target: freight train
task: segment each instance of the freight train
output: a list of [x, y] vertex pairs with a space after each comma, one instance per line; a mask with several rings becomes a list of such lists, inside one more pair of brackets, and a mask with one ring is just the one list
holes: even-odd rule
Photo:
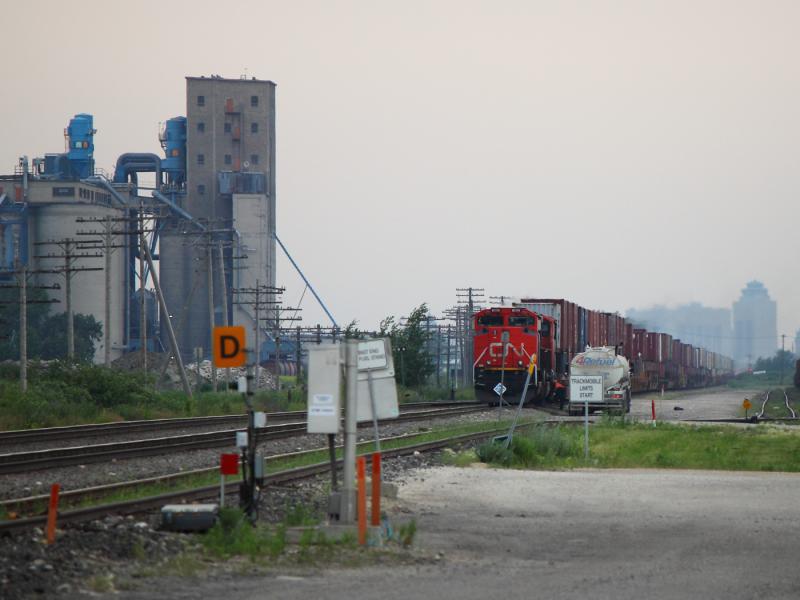
[[553, 396], [557, 381], [564, 383], [568, 378], [570, 361], [588, 347], [608, 346], [626, 358], [630, 366], [630, 391], [635, 392], [701, 387], [722, 383], [733, 375], [733, 361], [728, 357], [684, 343], [668, 334], [648, 331], [635, 326], [620, 315], [590, 310], [564, 299], [524, 298], [507, 306], [484, 309], [473, 315], [474, 340], [473, 368], [476, 396], [482, 402], [497, 403], [500, 397], [495, 388], [503, 392], [503, 399], [516, 402], [522, 392], [529, 366], [533, 365], [532, 376], [525, 401], [542, 401]]

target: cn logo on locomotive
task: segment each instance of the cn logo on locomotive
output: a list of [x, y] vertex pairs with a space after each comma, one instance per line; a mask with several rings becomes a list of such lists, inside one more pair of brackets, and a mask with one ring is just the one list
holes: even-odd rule
[[[499, 342], [489, 343], [488, 349], [490, 357], [503, 357], [503, 344]], [[507, 357], [512, 351], [520, 358], [525, 358], [524, 344], [520, 344], [520, 348], [515, 347], [512, 343], [508, 343]]]

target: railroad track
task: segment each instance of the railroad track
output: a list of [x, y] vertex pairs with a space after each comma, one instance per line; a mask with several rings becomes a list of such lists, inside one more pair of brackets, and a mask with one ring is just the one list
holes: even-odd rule
[[[779, 390], [783, 393], [784, 397], [784, 405], [788, 414], [789, 414], [791, 419], [797, 419], [797, 414], [791, 406], [788, 395], [784, 389]], [[760, 411], [757, 415], [757, 419], [761, 420], [767, 418], [765, 415], [767, 404], [769, 400], [770, 395], [773, 390], [768, 390], [765, 394], [763, 402], [762, 402]], [[780, 420], [780, 417], [775, 418]]]
[[[242, 429], [226, 430], [140, 440], [87, 445], [26, 452], [9, 453], [0, 455], [0, 474], [11, 474], [60, 467], [108, 461], [114, 459], [137, 458], [193, 450], [213, 448], [235, 447], [236, 432]], [[380, 421], [384, 423], [450, 416], [485, 410], [484, 406], [473, 403], [467, 406], [456, 406], [448, 408], [402, 412], [397, 418]], [[306, 421], [296, 421], [288, 423], [269, 426], [256, 430], [259, 442], [306, 434]], [[371, 422], [364, 422], [359, 426], [372, 426]]]
[[[128, 421], [6, 431], [0, 431], [0, 445], [84, 438], [127, 433], [150, 432], [164, 430], [222, 425], [246, 425], [247, 415], [243, 414]], [[400, 404], [401, 411], [410, 409], [439, 408], [476, 405], [474, 402], [454, 402], [424, 402]], [[267, 412], [269, 420], [292, 420], [299, 421], [306, 418], [306, 411]]]
[[[219, 484], [178, 491], [148, 497], [58, 512], [59, 525], [97, 519], [112, 514], [129, 514], [146, 512], [171, 503], [218, 498], [220, 489]], [[457, 435], [439, 440], [420, 443], [382, 451], [382, 458], [387, 459], [412, 454], [416, 452], [426, 452], [488, 438], [508, 431], [506, 427], [473, 433]], [[285, 470], [270, 474], [266, 478], [266, 485], [279, 485], [309, 478], [328, 472], [330, 468], [330, 462], [326, 461], [306, 466]], [[0, 521], [0, 534], [24, 530], [44, 524], [46, 520], [46, 514], [22, 519]], [[111, 486], [99, 486], [101, 487], [65, 492], [61, 496], [70, 497], [71, 502], [95, 495], [102, 489], [107, 492]], [[2, 505], [7, 508], [11, 506], [21, 507], [23, 502], [41, 502], [45, 496], [3, 501]], [[157, 483], [157, 481], [141, 480], [113, 485], [119, 488], [132, 487], [146, 483]], [[240, 484], [238, 480], [225, 483], [226, 493], [237, 493]], [[301, 455], [320, 451], [315, 449], [291, 454], [270, 457], [274, 459]], [[518, 429], [538, 424], [532, 422], [518, 425]], [[169, 477], [185, 477], [192, 474], [177, 474]], [[397, 436], [383, 441], [396, 439], [409, 436]], [[340, 458], [336, 466], [343, 464]], [[152, 478], [162, 481], [166, 478]], [[217, 471], [216, 467], [207, 470]]]

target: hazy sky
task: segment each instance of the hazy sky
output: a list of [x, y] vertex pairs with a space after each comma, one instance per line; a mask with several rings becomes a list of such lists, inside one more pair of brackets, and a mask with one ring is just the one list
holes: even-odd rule
[[[622, 311], [632, 306], [693, 301], [728, 308], [749, 279], [761, 278], [778, 304], [779, 333], [793, 334], [800, 325], [800, 277], [797, 270], [800, 241], [800, 67], [800, 1], [542, 1], [262, 2], [68, 2], [5, 3], [0, 170], [10, 173], [19, 155], [63, 151], [63, 128], [77, 111], [95, 114], [97, 164], [109, 170], [123, 151], [158, 151], [158, 122], [185, 112], [185, 75], [255, 76], [277, 82], [277, 230], [341, 324], [355, 318], [371, 328], [386, 314], [404, 315], [425, 300], [436, 313], [454, 302], [455, 287], [482, 286], [488, 294], [569, 298], [589, 308]], [[284, 259], [278, 270], [288, 303], [296, 303], [303, 286]], [[325, 321], [307, 295], [303, 317], [308, 325]]]

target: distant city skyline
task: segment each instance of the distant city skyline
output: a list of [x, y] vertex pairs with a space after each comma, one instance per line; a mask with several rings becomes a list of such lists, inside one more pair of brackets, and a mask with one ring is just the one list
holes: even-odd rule
[[[710, 307], [695, 302], [674, 306], [655, 305], [643, 308], [629, 308], [625, 313], [628, 318], [679, 338], [685, 342], [705, 347], [733, 358], [742, 366], [754, 363], [757, 358], [773, 356], [780, 347], [780, 332], [776, 328], [777, 301], [771, 299], [767, 289], [759, 280], [751, 280], [743, 288], [739, 297], [732, 300], [730, 308]], [[786, 333], [787, 339], [792, 339], [791, 334]], [[795, 337], [800, 340], [800, 330]], [[792, 346], [785, 349], [793, 351]], [[799, 345], [795, 342], [794, 349]]]

